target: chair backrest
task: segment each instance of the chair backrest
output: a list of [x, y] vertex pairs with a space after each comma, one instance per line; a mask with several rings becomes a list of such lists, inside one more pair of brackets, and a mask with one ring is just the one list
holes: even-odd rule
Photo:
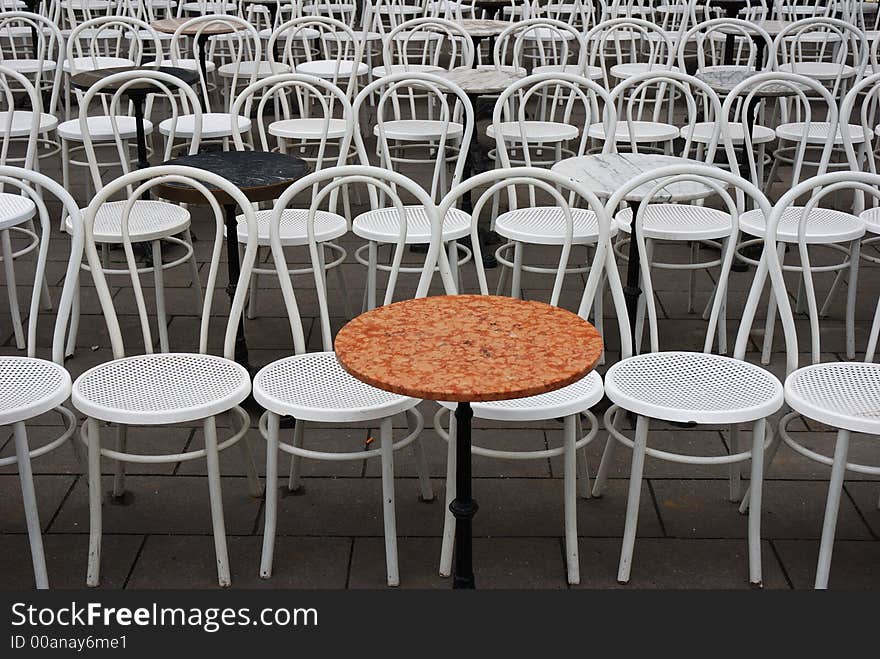
[[153, 353], [153, 337], [129, 227], [135, 219], [135, 204], [152, 189], [164, 185], [189, 186], [201, 194], [198, 205], [207, 207], [208, 216], [214, 220], [214, 236], [204, 241], [212, 246], [203, 305], [200, 311], [198, 353], [208, 352], [208, 339], [219, 269], [224, 248], [224, 229], [225, 211], [218, 201], [216, 192], [229, 199], [239, 208], [247, 228], [247, 240], [241, 259], [241, 268], [236, 290], [225, 324], [223, 355], [231, 360], [234, 356], [234, 344], [245, 298], [257, 251], [257, 224], [252, 204], [238, 188], [222, 176], [206, 170], [172, 165], [161, 165], [131, 172], [112, 181], [99, 190], [83, 214], [84, 249], [108, 330], [114, 359], [126, 356], [125, 344], [113, 298], [104, 273], [93, 230], [96, 217], [102, 206], [121, 193], [127, 194], [121, 214], [122, 247], [125, 255], [125, 268], [129, 274], [135, 300], [141, 337], [145, 353]]
[[[38, 14], [14, 11], [0, 13], [0, 64], [14, 66], [18, 60], [29, 60], [27, 67], [27, 75], [37, 90], [51, 89], [49, 105], [43, 111], [53, 115], [57, 106], [61, 83], [62, 68], [60, 64], [65, 54], [65, 43], [60, 30], [54, 22]], [[32, 42], [32, 35], [36, 35], [36, 42]], [[51, 61], [57, 65], [50, 66]]]
[[[379, 153], [385, 167], [391, 169], [393, 165], [387, 134], [384, 125], [386, 121], [405, 119], [425, 119], [422, 111], [427, 103], [436, 114], [440, 137], [434, 145], [437, 153], [434, 163], [429, 194], [433, 200], [446, 193], [441, 187], [441, 171], [445, 171], [447, 160], [453, 154], [455, 158], [450, 187], [455, 185], [461, 180], [474, 129], [474, 111], [468, 96], [458, 85], [430, 73], [403, 72], [386, 76], [369, 84], [358, 94], [353, 105], [353, 116], [359, 117], [365, 105], [378, 94], [376, 110], [376, 129]], [[369, 165], [369, 158], [361, 131], [354, 130], [353, 137], [360, 161], [364, 165]], [[461, 134], [454, 145], [452, 128], [461, 129]], [[348, 135], [342, 150], [347, 151], [352, 135]], [[369, 188], [373, 195], [375, 188]]]
[[26, 348], [28, 357], [37, 357], [37, 334], [41, 289], [44, 281], [52, 234], [51, 226], [53, 213], [48, 209], [47, 200], [52, 197], [74, 221], [69, 243], [70, 249], [61, 295], [57, 309], [51, 347], [51, 359], [58, 364], [63, 364], [66, 333], [82, 260], [83, 236], [80, 210], [70, 193], [58, 183], [45, 175], [31, 169], [0, 165], [0, 184], [8, 194], [20, 194], [34, 203], [36, 210], [34, 221], [35, 229], [38, 234], [38, 247], [29, 307]]
[[[161, 41], [153, 29], [143, 21], [126, 16], [104, 16], [86, 21], [73, 28], [66, 44], [66, 55], [72, 74], [85, 70], [96, 70], [105, 66], [97, 58], [102, 57], [111, 57], [129, 60], [136, 66], [141, 64], [145, 50], [144, 41], [152, 41], [152, 52], [159, 54], [163, 53]], [[142, 34], [150, 35], [146, 40]]]
[[[206, 38], [212, 34], [212, 30], [229, 30], [224, 36], [224, 43], [228, 49], [232, 67], [227, 79], [227, 89], [234, 89], [254, 83], [257, 79], [257, 67], [250, 67], [248, 71], [242, 65], [246, 62], [260, 62], [262, 58], [262, 41], [256, 29], [245, 20], [237, 16], [226, 14], [196, 16], [180, 25], [172, 36], [169, 53], [172, 67], [182, 58], [183, 47], [191, 43], [193, 56], [198, 60], [201, 56], [201, 48], [209, 47], [210, 41]], [[202, 103], [206, 112], [211, 112], [209, 81], [201, 67], [198, 67], [199, 85]], [[228, 106], [222, 110], [227, 111], [233, 100], [231, 93], [228, 99]]]
[[[83, 144], [94, 186], [97, 191], [104, 186], [93, 139], [89, 130], [89, 109], [96, 96], [109, 96], [106, 108], [122, 173], [127, 175], [131, 156], [127, 142], [131, 138], [124, 138], [119, 128], [119, 121], [129, 103], [129, 89], [141, 87], [147, 109], [154, 105], [160, 106], [163, 116], [171, 115], [162, 161], [171, 159], [180, 117], [188, 115], [193, 116], [193, 131], [188, 153], [193, 154], [198, 152], [202, 127], [202, 113], [199, 101], [192, 87], [175, 76], [161, 71], [136, 70], [121, 72], [101, 79], [91, 86], [85, 94], [79, 108], [79, 121]], [[149, 113], [145, 112], [145, 119], [150, 119]], [[137, 122], [137, 110], [134, 117]]]
[[529, 69], [528, 64], [534, 62], [536, 66], [551, 65], [576, 65], [579, 70], [583, 70], [587, 56], [587, 47], [582, 34], [574, 27], [561, 21], [548, 18], [531, 18], [511, 24], [495, 41], [493, 56], [495, 66], [512, 65]]
[[[21, 101], [16, 102], [16, 94], [24, 94], [28, 104], [27, 111], [39, 112], [43, 107], [40, 95], [28, 79], [21, 73], [4, 65], [0, 65], [0, 125], [3, 129], [0, 139], [0, 165], [10, 164], [14, 162], [22, 164], [27, 169], [33, 168], [36, 158], [37, 141], [39, 122], [28, 120], [27, 132], [23, 135], [19, 124], [21, 115], [16, 115], [16, 108], [22, 109]], [[11, 151], [13, 144], [21, 141], [22, 137], [26, 137], [24, 157], [14, 156]]]
[[603, 21], [591, 29], [584, 37], [589, 52], [588, 64], [602, 68], [606, 88], [611, 89], [610, 69], [613, 64], [628, 63], [642, 63], [659, 68], [670, 68], [674, 64], [675, 50], [673, 43], [667, 34], [656, 24], [636, 18], [624, 17]]
[[[711, 67], [731, 64], [751, 68], [772, 69], [775, 65], [775, 52], [772, 39], [765, 29], [753, 22], [739, 19], [719, 18], [696, 24], [686, 31], [679, 43], [677, 56], [679, 69], [685, 70], [688, 45], [696, 46], [697, 72]], [[733, 61], [729, 63], [725, 61], [726, 47], [729, 37], [734, 40]], [[762, 61], [758, 61], [760, 44], [763, 51]]]
[[388, 73], [392, 66], [428, 65], [450, 69], [458, 67], [472, 67], [474, 58], [473, 42], [460, 25], [452, 21], [441, 18], [421, 17], [404, 22], [391, 30], [383, 40], [383, 64]]
[[[371, 190], [379, 189], [387, 201], [389, 212], [396, 214], [400, 232], [396, 241], [383, 304], [394, 302], [398, 276], [405, 251], [405, 241], [408, 221], [401, 193], [412, 196], [424, 210], [431, 227], [431, 238], [415, 297], [426, 297], [441, 248], [442, 224], [436, 206], [419, 185], [401, 174], [382, 168], [360, 165], [346, 165], [338, 167], [327, 168], [304, 177], [288, 188], [276, 202], [270, 222], [270, 240], [273, 257], [290, 323], [295, 354], [305, 352], [305, 333], [280, 236], [281, 215], [301, 192], [312, 191], [306, 223], [310, 254], [318, 301], [323, 349], [332, 350], [332, 338], [324, 268], [318, 252], [319, 248], [315, 238], [315, 218], [325, 200], [338, 194], [342, 186], [366, 185]], [[372, 209], [380, 208], [375, 204], [376, 195], [371, 193]]]
[[[644, 214], [651, 203], [666, 203], [668, 193], [664, 190], [671, 184], [688, 182], [705, 187], [704, 202], [711, 201], [731, 217], [732, 236], [737, 236], [740, 215], [745, 207], [744, 198], [748, 200], [767, 217], [771, 211], [770, 201], [758, 187], [738, 175], [717, 167], [698, 165], [674, 165], [647, 172], [626, 182], [607, 201], [606, 207], [611, 214], [637, 187], [645, 190], [631, 223], [631, 235], [635, 235], [639, 254], [642, 293], [645, 299], [649, 333], [649, 349], [653, 352], [660, 350], [657, 312], [651, 271], [643, 229]], [[772, 260], [776, 260], [775, 246], [771, 252], [765, 242], [763, 255], [746, 304], [739, 327], [733, 356], [738, 359], [744, 359], [757, 306], [766, 282], [768, 254], [772, 254]], [[724, 310], [729, 273], [734, 254], [732, 246], [723, 252], [721, 267], [703, 346], [704, 352], [712, 352], [719, 321]], [[776, 272], [771, 267], [772, 293], [778, 299], [785, 298], [780, 304], [781, 315], [791, 317], [791, 312], [781, 279], [781, 268]], [[796, 339], [788, 327], [785, 332], [786, 350], [796, 352]]]
[[305, 15], [280, 24], [271, 34], [268, 46], [269, 52], [274, 52], [279, 42], [284, 43], [281, 52], [281, 61], [293, 67], [294, 72], [299, 72], [299, 67], [311, 62], [320, 61], [333, 63], [331, 69], [322, 73], [321, 77], [328, 79], [335, 85], [345, 90], [348, 98], [352, 99], [358, 86], [358, 78], [356, 74], [362, 62], [364, 53], [364, 40], [358, 37], [349, 25], [330, 17]]
[[[354, 25], [357, 8], [356, 0], [296, 0], [294, 17], [324, 17], [339, 21], [347, 25]], [[364, 21], [372, 11], [372, 3], [364, 3]]]
[[[842, 131], [842, 139], [849, 166], [852, 171], [868, 171], [877, 174], [877, 166], [871, 145], [880, 119], [880, 73], [875, 73], [857, 82], [849, 91], [841, 103], [839, 120], [842, 125], [848, 124], [861, 126], [865, 146], [862, 153], [857, 153], [850, 131]], [[856, 189], [854, 197], [853, 211], [860, 214], [866, 207], [865, 196]], [[876, 197], [869, 195], [868, 200], [873, 208], [879, 205]]]
[[[496, 195], [504, 194], [517, 196], [517, 190], [538, 189], [544, 198], [534, 205], [558, 209], [563, 225], [563, 240], [553, 286], [548, 302], [555, 307], [559, 305], [570, 259], [574, 224], [573, 215], [578, 207], [594, 212], [598, 233], [596, 248], [591, 258], [589, 273], [576, 312], [586, 320], [597, 296], [603, 294], [601, 286], [605, 276], [613, 300], [615, 313], [620, 328], [628, 328], [629, 324], [622, 286], [610, 242], [611, 219], [605, 207], [596, 195], [576, 181], [548, 170], [530, 167], [517, 167], [491, 170], [477, 175], [455, 186], [440, 203], [439, 210], [441, 218], [458, 204], [465, 194], [479, 194], [474, 201], [471, 217], [471, 240], [479, 290], [479, 294], [489, 294], [478, 233], [478, 222], [481, 212], [490, 204]], [[442, 250], [439, 256], [439, 269], [447, 294], [460, 293], [449, 273], [448, 256]], [[629, 331], [622, 331], [620, 338], [622, 356], [630, 356], [633, 351]]]
[[[347, 154], [341, 149], [336, 157], [325, 160], [330, 122], [336, 112], [340, 111], [347, 126], [347, 134], [356, 130], [351, 106], [344, 92], [332, 83], [316, 77], [293, 73], [285, 73], [264, 78], [247, 87], [238, 94], [232, 106], [232, 116], [243, 114], [245, 106], [250, 106], [254, 99], [259, 99], [256, 105], [256, 124], [261, 149], [268, 152], [272, 150], [269, 139], [271, 122], [316, 116], [324, 121], [320, 139], [309, 139], [309, 150], [317, 153], [310, 159], [315, 170], [320, 170], [327, 165], [344, 164]], [[245, 147], [241, 134], [236, 130], [232, 135], [236, 150], [243, 151]], [[267, 108], [274, 107], [280, 111], [267, 120]]]

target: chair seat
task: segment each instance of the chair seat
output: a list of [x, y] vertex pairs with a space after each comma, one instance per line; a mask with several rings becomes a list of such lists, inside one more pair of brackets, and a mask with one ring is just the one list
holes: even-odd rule
[[[805, 138], [808, 144], [819, 145], [824, 145], [828, 137], [830, 129], [830, 123], [814, 121], [809, 123], [803, 122], [784, 123], [775, 128], [778, 138], [790, 141], [799, 141]], [[869, 139], [862, 127], [854, 124], [846, 124], [846, 131], [853, 143], [860, 144]], [[839, 126], [837, 126], [833, 144], [842, 144], [844, 140]]]
[[[562, 245], [565, 240], [565, 219], [562, 209], [558, 207], [537, 207], [511, 210], [497, 216], [495, 224], [495, 231], [504, 238], [530, 244], [553, 245]], [[598, 237], [598, 222], [594, 212], [586, 209], [572, 209], [572, 226], [573, 230], [572, 243], [577, 244], [594, 244]], [[610, 235], [616, 235], [616, 226], [612, 226]]]
[[589, 65], [581, 66], [574, 64], [551, 64], [533, 67], [532, 74], [549, 73], [568, 73], [576, 75], [581, 75], [592, 80], [599, 80], [603, 78], [603, 71], [600, 67]]
[[[179, 58], [181, 59], [171, 59], [167, 60], [162, 64], [190, 71], [200, 71], [201, 65], [197, 59]], [[216, 66], [214, 62], [206, 59], [205, 64], [205, 69], [206, 73], [211, 73], [216, 70]], [[145, 62], [143, 66], [152, 66], [156, 65], [155, 60], [149, 62]]]
[[40, 359], [17, 356], [0, 356], [0, 425], [7, 425], [30, 419], [58, 407], [69, 397], [71, 389], [71, 377], [65, 368], [53, 362]]
[[34, 217], [36, 213], [36, 204], [28, 197], [7, 192], [5, 193], [0, 193], [0, 230], [16, 226]]
[[615, 78], [621, 80], [650, 71], [660, 72], [667, 71], [680, 71], [679, 67], [658, 63], [651, 63], [636, 62], [632, 63], [625, 63], [612, 66], [609, 71], [610, 75]]
[[324, 118], [296, 118], [280, 120], [273, 122], [268, 126], [268, 133], [276, 137], [297, 139], [318, 140], [325, 138], [330, 139], [341, 139], [347, 134], [348, 128], [345, 120], [331, 118], [328, 123]]
[[814, 62], [806, 61], [808, 62], [800, 62], [779, 64], [778, 68], [779, 72], [794, 73], [821, 81], [834, 80], [838, 78], [849, 78], [854, 76], [856, 72], [855, 68], [849, 65], [832, 62], [824, 62], [820, 61]]
[[[385, 243], [397, 243], [400, 229], [398, 211], [392, 207], [368, 211], [356, 217], [353, 223], [352, 230], [356, 235], [367, 240]], [[406, 244], [424, 244], [430, 242], [430, 224], [422, 206], [404, 206], [407, 226]], [[471, 222], [470, 215], [459, 209], [451, 208], [444, 220], [442, 234], [444, 241], [456, 240], [470, 234]]]
[[[805, 242], [809, 244], [825, 244], [849, 241], [860, 238], [865, 232], [865, 223], [854, 215], [833, 209], [821, 208], [814, 208], [806, 223]], [[777, 240], [787, 243], [798, 243], [798, 227], [804, 207], [790, 207], [785, 209], [777, 228]], [[740, 215], [740, 229], [744, 232], [759, 237], [765, 237], [765, 219], [759, 209], [754, 209]]]
[[[355, 39], [357, 40], [366, 42], [371, 41], [381, 41], [383, 38], [383, 34], [374, 31], [352, 30]], [[338, 40], [341, 43], [346, 43], [349, 39], [349, 35], [345, 32], [322, 32], [322, 39], [333, 42]]]
[[289, 65], [277, 62], [260, 61], [260, 62], [245, 61], [240, 63], [231, 63], [222, 65], [217, 69], [217, 73], [223, 77], [231, 78], [237, 75], [247, 77], [254, 75], [261, 77], [265, 77], [277, 74], [288, 73], [292, 70]]
[[[660, 142], [673, 140], [679, 137], [680, 129], [676, 126], [662, 122], [644, 121], [631, 121], [634, 134], [632, 139], [630, 135], [630, 123], [622, 119], [617, 123], [615, 137], [617, 141], [629, 141], [633, 139], [637, 142]], [[605, 132], [605, 126], [601, 124], [593, 124], [588, 131], [588, 136], [594, 139], [606, 139]]]
[[233, 2], [226, 3], [220, 2], [208, 2], [204, 1], [190, 2], [183, 3], [180, 7], [184, 12], [200, 14], [221, 12], [227, 14], [236, 12], [238, 8], [237, 4]]
[[[30, 133], [34, 119], [35, 113], [24, 110], [15, 110], [12, 117], [10, 137], [27, 137]], [[59, 122], [55, 116], [45, 113], [40, 113], [38, 131], [41, 133], [53, 130], [58, 126]], [[9, 120], [8, 111], [0, 112], [0, 135], [6, 135], [7, 123]]]
[[[70, 73], [74, 71], [78, 73], [95, 70], [110, 68], [131, 67], [137, 65], [134, 61], [128, 58], [101, 56], [95, 57], [81, 57], [67, 60], [62, 64], [63, 71]], [[103, 30], [101, 34], [110, 38], [110, 30]], [[84, 39], [86, 35], [82, 35]]]
[[[20, 59], [10, 58], [5, 58], [1, 61], [3, 66], [23, 74], [31, 74], [41, 72], [54, 71], [57, 67], [57, 63], [55, 60], [47, 59], [42, 60], [21, 58]], [[30, 34], [28, 28], [28, 35]]]
[[[586, 411], [602, 399], [604, 390], [601, 376], [594, 371], [576, 382], [561, 389], [534, 396], [500, 401], [474, 403], [470, 404], [475, 418], [492, 420], [517, 421], [536, 421], [554, 419]], [[455, 410], [458, 403], [441, 402], [440, 405], [448, 409]]]
[[[129, 219], [129, 234], [132, 242], [145, 242], [179, 234], [186, 230], [190, 223], [190, 213], [183, 207], [166, 202], [155, 200], [137, 200], [133, 206]], [[127, 200], [105, 202], [97, 212], [93, 229], [95, 241], [100, 243], [119, 244], [123, 242], [122, 233], [122, 216]], [[65, 231], [73, 233], [69, 214], [65, 219]]]
[[[386, 139], [409, 141], [432, 140], [438, 140], [445, 136], [448, 139], [460, 138], [464, 131], [464, 125], [458, 122], [447, 122], [439, 120], [424, 120], [397, 120], [385, 121], [382, 125]], [[373, 134], [379, 136], [379, 124], [373, 126]]]
[[[321, 31], [312, 28], [302, 27], [296, 29], [289, 27], [278, 34], [277, 41], [279, 48], [283, 46], [289, 36], [292, 35], [294, 43], [304, 40], [308, 40], [315, 39], [321, 36]], [[261, 38], [268, 40], [274, 32], [274, 28], [263, 28], [258, 33]]]
[[[336, 78], [342, 81], [350, 78], [355, 70], [355, 62], [344, 60], [337, 62], [337, 60], [314, 60], [295, 65], [295, 73], [311, 75], [324, 79], [332, 79]], [[357, 64], [357, 76], [366, 75], [370, 70], [368, 65], [362, 62]]]
[[431, 73], [445, 71], [442, 67], [434, 65], [420, 64], [393, 64], [389, 67], [383, 66], [377, 66], [372, 69], [372, 74], [374, 78], [381, 78], [392, 74], [409, 72], [424, 73]]
[[254, 378], [253, 391], [255, 400], [266, 409], [281, 415], [291, 415], [300, 420], [323, 422], [352, 422], [384, 418], [414, 408], [420, 400], [384, 391], [362, 382], [345, 371], [339, 363], [334, 352], [318, 352], [288, 357], [271, 363], [259, 371]]
[[[711, 141], [713, 132], [718, 124], [713, 122], [699, 122], [694, 124], [692, 132], [688, 126], [683, 126], [680, 133], [682, 138], [686, 138], [689, 131], [693, 141], [698, 143], [707, 144]], [[750, 137], [750, 143], [755, 144], [772, 142], [776, 136], [774, 129], [759, 125], [753, 125]], [[728, 123], [727, 135], [735, 145], [743, 145], [745, 137], [745, 126], [740, 122]], [[721, 141], [720, 134], [718, 140], [720, 147]]]
[[[524, 140], [530, 143], [536, 143], [561, 142], [576, 139], [580, 133], [577, 127], [566, 123], [545, 121], [509, 121], [500, 123], [502, 137], [507, 141], [518, 142]], [[494, 124], [487, 125], [486, 133], [488, 137], [496, 139], [496, 132]]]
[[622, 360], [608, 370], [605, 377], [605, 393], [612, 402], [637, 414], [668, 421], [722, 424], [756, 421], [777, 412], [783, 404], [783, 386], [775, 376], [759, 366], [728, 357], [705, 353], [672, 351], [642, 354]]
[[[233, 132], [233, 120], [234, 118], [239, 133], [246, 133], [251, 128], [251, 119], [240, 115], [235, 117], [227, 113], [202, 113], [202, 122], [201, 139], [210, 139], [231, 136]], [[173, 117], [163, 120], [159, 125], [160, 134], [167, 136], [171, 135], [173, 127], [176, 137], [185, 138], [194, 136], [195, 128], [195, 115], [183, 115], [178, 118], [175, 126]]]
[[198, 420], [227, 411], [242, 402], [250, 393], [250, 378], [246, 369], [233, 361], [213, 355], [192, 353], [160, 353], [122, 358], [103, 363], [88, 370], [73, 382], [71, 400], [76, 409], [92, 418], [114, 423], [145, 425], [158, 425]]
[[529, 30], [521, 36], [524, 41], [569, 41], [575, 39], [575, 35], [569, 31], [544, 27], [537, 27]]
[[[686, 204], [650, 204], [645, 208], [643, 230], [643, 237], [661, 240], [705, 240], [725, 238], [730, 235], [732, 228], [731, 216], [727, 213], [716, 209]], [[625, 233], [630, 233], [633, 210], [629, 207], [624, 207], [615, 217], [618, 227]]]
[[837, 428], [876, 435], [880, 433], [880, 364], [853, 362], [842, 362], [810, 365], [795, 371], [788, 376], [784, 384], [785, 400], [793, 410], [811, 419]]
[[[307, 225], [308, 209], [285, 209], [282, 213], [280, 224], [281, 243], [285, 246], [299, 246], [308, 244]], [[319, 210], [315, 214], [314, 229], [315, 238], [318, 243], [330, 241], [345, 235], [347, 231], [347, 222], [345, 218], [337, 214]], [[258, 244], [265, 246], [270, 245], [270, 224], [273, 211], [270, 209], [257, 211], [256, 216], [258, 232]], [[237, 238], [240, 243], [246, 243], [248, 237], [247, 224], [243, 214], [237, 217]]]
[[864, 211], [858, 217], [865, 223], [866, 231], [875, 234], [880, 234], [880, 207], [875, 208], [871, 208]]
[[[87, 117], [87, 124], [88, 132], [93, 141], [114, 141], [113, 121], [107, 116]], [[57, 132], [59, 136], [67, 140], [82, 141], [83, 137], [79, 119], [74, 119], [60, 123], [57, 127]], [[117, 116], [114, 120], [121, 139], [135, 139], [137, 130], [135, 117]], [[151, 134], [153, 130], [153, 125], [149, 120], [144, 120], [145, 135]]]

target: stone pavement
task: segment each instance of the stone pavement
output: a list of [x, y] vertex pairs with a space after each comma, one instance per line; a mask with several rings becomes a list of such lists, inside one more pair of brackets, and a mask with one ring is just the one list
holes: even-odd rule
[[[274, 577], [259, 579], [263, 503], [249, 496], [239, 453], [235, 448], [220, 456], [233, 588], [381, 588], [386, 585], [378, 462], [303, 462], [304, 492], [280, 498]], [[648, 460], [630, 588], [748, 588], [747, 520], [728, 499], [727, 467], [698, 467]], [[204, 460], [165, 465], [130, 465], [127, 496], [120, 504], [105, 499], [102, 588], [217, 588]], [[507, 462], [474, 457], [474, 494], [480, 506], [474, 525], [476, 577], [480, 588], [565, 588], [561, 459]], [[766, 475], [763, 522], [763, 563], [765, 588], [811, 588], [830, 470], [782, 448]], [[426, 402], [422, 407], [428, 427], [422, 435], [436, 494], [433, 502], [420, 502], [413, 457], [407, 448], [395, 456], [401, 588], [448, 588], [449, 581], [438, 576], [444, 493], [445, 445], [430, 427], [436, 405]], [[88, 536], [87, 484], [69, 445], [33, 462], [51, 586], [84, 587]], [[878, 479], [849, 473], [841, 506], [831, 577], [832, 588], [880, 588], [880, 520]], [[603, 498], [577, 500], [582, 588], [615, 588], [631, 452], [619, 447]], [[32, 588], [33, 580], [17, 475], [13, 467], [0, 470], [0, 542], [3, 582], [9, 588]], [[706, 325], [699, 315], [687, 312], [687, 273], [655, 271], [662, 347], [700, 350]], [[252, 362], [257, 366], [292, 352], [289, 328], [276, 283], [263, 276], [256, 319], [247, 322]], [[475, 421], [474, 443], [493, 447], [537, 449], [561, 445], [562, 424], [554, 421], [539, 424]], [[78, 351], [67, 364], [74, 375], [110, 357], [107, 332], [88, 274], [83, 279], [83, 313]], [[168, 272], [167, 304], [172, 347], [194, 349], [198, 319], [188, 268]], [[728, 430], [720, 427], [683, 428], [654, 423], [649, 445], [687, 453], [724, 454], [728, 448]], [[202, 446], [201, 429], [196, 425], [131, 429], [128, 449], [141, 453], [177, 452]], [[361, 449], [379, 430], [372, 424], [313, 425], [306, 430], [306, 446], [328, 451]], [[877, 267], [865, 263], [859, 285], [857, 347], [863, 352], [880, 287]], [[340, 242], [350, 252], [344, 267], [351, 307], [360, 309], [366, 273], [351, 254], [362, 242], [350, 234]], [[120, 280], [113, 282], [114, 302], [133, 349], [138, 350], [135, 308], [130, 286]], [[843, 299], [823, 324], [824, 358], [844, 359]], [[308, 318], [310, 348], [321, 347], [311, 276], [295, 279], [301, 312]], [[729, 318], [731, 343], [752, 272], [732, 274]], [[815, 423], [794, 425], [798, 436], [827, 455], [833, 451], [833, 433]], [[64, 275], [66, 245], [56, 232], [47, 276], [56, 301]], [[212, 227], [197, 213], [193, 229], [205, 281]], [[32, 444], [42, 443], [59, 430], [59, 418], [49, 413], [29, 425]], [[877, 438], [855, 436], [850, 459], [878, 463]], [[551, 277], [525, 274], [524, 297], [548, 300]], [[0, 354], [16, 354], [6, 302], [0, 308]], [[217, 350], [227, 307], [226, 296], [218, 290], [211, 343]], [[715, 278], [702, 272], [697, 275], [697, 310], [702, 310]], [[582, 279], [568, 278], [562, 304], [572, 309], [581, 295]], [[339, 292], [329, 278], [334, 329], [345, 323]], [[40, 353], [46, 357], [52, 330], [52, 314], [46, 314], [39, 327]], [[594, 476], [606, 435], [603, 430], [589, 447], [590, 473]], [[255, 426], [248, 435], [262, 472], [266, 446]], [[20, 300], [28, 301], [30, 263], [18, 263]], [[748, 359], [757, 362], [764, 323], [755, 322]], [[608, 319], [605, 329], [611, 363], [618, 349], [615, 321]], [[0, 455], [12, 455], [11, 428], [0, 428]], [[552, 250], [530, 250], [531, 262], [555, 263]], [[771, 368], [780, 374], [785, 366], [778, 337]], [[664, 257], [686, 259], [684, 247], [662, 247]], [[473, 266], [464, 266], [465, 289], [476, 291]], [[113, 465], [107, 462], [104, 489], [111, 487]], [[404, 295], [414, 284], [413, 276], [403, 276]], [[81, 203], [86, 197], [81, 182], [73, 189]], [[148, 305], [153, 280], [145, 277]], [[827, 275], [819, 280], [824, 292], [831, 281]], [[489, 271], [492, 291], [499, 270]]]

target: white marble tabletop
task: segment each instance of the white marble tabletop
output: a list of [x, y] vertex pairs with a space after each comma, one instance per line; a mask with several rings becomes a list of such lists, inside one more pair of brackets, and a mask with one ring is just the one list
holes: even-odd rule
[[[680, 157], [657, 154], [613, 153], [615, 154], [594, 154], [564, 159], [554, 165], [552, 171], [582, 183], [590, 190], [601, 197], [608, 198], [623, 185], [640, 174], [668, 166], [685, 164], [712, 167], [703, 162]], [[654, 201], [665, 202], [690, 201], [708, 196], [712, 192], [707, 186], [691, 181], [680, 181], [671, 184], [653, 198]], [[626, 197], [627, 201], [641, 201], [656, 184], [656, 180], [633, 189]]]
[[456, 22], [461, 26], [464, 31], [472, 37], [480, 38], [496, 36], [500, 35], [504, 30], [511, 26], [511, 23], [506, 21], [483, 19], [462, 19]]
[[461, 87], [468, 94], [486, 94], [502, 92], [517, 81], [525, 77], [524, 73], [509, 69], [483, 68], [475, 69], [467, 67], [459, 67], [448, 71], [437, 72], [433, 75], [447, 79]]
[[[758, 71], [745, 67], [732, 67], [720, 66], [705, 69], [696, 73], [695, 77], [703, 81], [715, 91], [721, 93], [728, 93], [745, 80], [768, 71]], [[792, 84], [804, 90], [809, 90], [808, 86], [797, 83], [784, 84], [765, 81], [755, 92], [756, 97], [780, 97], [796, 95], [796, 91], [792, 88]]]

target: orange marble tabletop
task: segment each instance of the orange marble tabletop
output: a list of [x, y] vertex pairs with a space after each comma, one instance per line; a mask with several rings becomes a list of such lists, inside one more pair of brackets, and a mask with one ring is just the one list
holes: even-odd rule
[[459, 295], [455, 296], [434, 296], [399, 302], [377, 308], [350, 321], [339, 332], [335, 341], [335, 351], [340, 364], [356, 378], [380, 389], [417, 398], [455, 402], [495, 401], [531, 396], [561, 388], [576, 381], [592, 371], [602, 352], [604, 342], [594, 326], [569, 311], [540, 302], [485, 295]]

